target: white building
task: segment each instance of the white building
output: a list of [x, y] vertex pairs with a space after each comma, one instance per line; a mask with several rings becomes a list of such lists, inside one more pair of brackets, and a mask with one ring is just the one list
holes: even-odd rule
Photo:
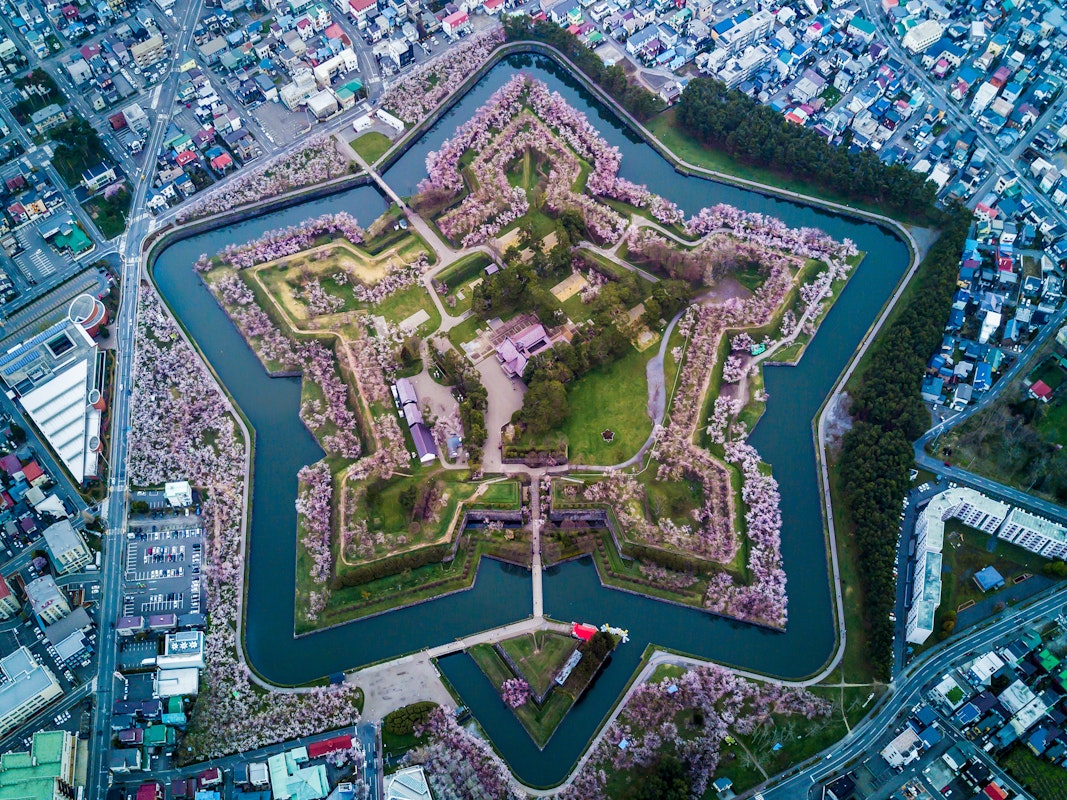
[[775, 18], [769, 11], [762, 9], [740, 21], [719, 35], [716, 39], [716, 46], [726, 50], [732, 55], [737, 53], [746, 47], [756, 43], [767, 36], [774, 26]]
[[1038, 516], [1019, 508], [1014, 508], [1007, 517], [997, 534], [999, 538], [1022, 547], [1046, 558], [1067, 559], [1067, 528], [1043, 517]]
[[104, 403], [101, 394], [103, 378], [102, 355], [84, 328], [68, 318], [16, 346], [0, 357], [0, 379], [18, 394], [22, 406], [78, 484], [97, 476], [101, 446], [100, 433]]
[[908, 613], [906, 628], [907, 642], [922, 645], [933, 631], [935, 614], [941, 598], [941, 575], [944, 523], [950, 519], [958, 519], [967, 526], [989, 533], [994, 533], [1007, 516], [1011, 507], [964, 486], [943, 492], [933, 497], [920, 514], [916, 523], [916, 559], [912, 597], [913, 601]]
[[4, 735], [28, 719], [63, 694], [62, 689], [51, 672], [36, 661], [26, 647], [21, 647], [0, 661], [0, 668], [6, 680], [0, 687], [0, 735]]
[[182, 508], [190, 506], [193, 501], [191, 484], [187, 481], [175, 481], [165, 483], [164, 494], [167, 501], [172, 508]]
[[384, 799], [389, 800], [432, 800], [433, 796], [430, 792], [422, 766], [413, 766], [398, 771], [386, 777]]
[[43, 535], [53, 563], [58, 573], [63, 574], [76, 571], [89, 564], [93, 558], [81, 535], [72, 525], [67, 518], [50, 526], [44, 530]]
[[928, 19], [916, 25], [906, 32], [902, 40], [902, 45], [912, 53], [918, 54], [923, 52], [936, 42], [942, 38], [944, 28], [937, 20]]

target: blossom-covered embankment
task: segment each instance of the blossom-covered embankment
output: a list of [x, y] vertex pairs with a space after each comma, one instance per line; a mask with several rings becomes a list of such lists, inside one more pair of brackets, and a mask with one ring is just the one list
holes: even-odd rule
[[318, 135], [308, 140], [300, 149], [280, 154], [258, 167], [241, 173], [217, 189], [207, 191], [179, 213], [177, 219], [182, 222], [214, 214], [229, 212], [239, 207], [276, 196], [292, 190], [318, 184], [352, 173], [354, 164], [340, 152], [333, 137], [328, 135]]
[[[773, 724], [772, 716], [796, 716], [811, 720], [829, 715], [832, 705], [806, 690], [746, 679], [716, 665], [707, 665], [688, 671], [676, 679], [644, 683], [633, 692], [620, 714], [604, 733], [577, 778], [560, 796], [566, 800], [591, 800], [604, 797], [608, 775], [626, 772], [637, 778], [639, 771], [650, 766], [665, 755], [676, 757], [688, 771], [694, 797], [702, 796], [718, 769], [724, 744], [730, 736], [749, 735], [764, 725]], [[687, 717], [699, 717], [701, 724], [679, 728], [679, 721]]]
[[358, 722], [358, 693], [352, 686], [319, 688], [299, 693], [266, 691], [254, 685], [248, 667], [238, 655], [239, 612], [243, 594], [244, 481], [248, 455], [241, 434], [218, 385], [150, 288], [140, 288], [131, 401], [129, 471], [132, 485], [152, 486], [183, 477], [205, 492], [203, 523], [205, 527], [204, 594], [209, 622], [205, 644], [205, 669], [202, 675], [200, 692], [180, 751], [183, 759], [196, 760], [244, 751]]
[[459, 88], [466, 80], [485, 64], [491, 54], [504, 40], [503, 28], [496, 27], [490, 30], [474, 35], [444, 51], [441, 55], [416, 67], [390, 86], [381, 99], [380, 105], [409, 125], [419, 121]]

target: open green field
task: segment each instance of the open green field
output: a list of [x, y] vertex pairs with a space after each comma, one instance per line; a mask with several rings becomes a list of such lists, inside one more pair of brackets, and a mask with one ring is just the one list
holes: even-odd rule
[[[641, 352], [631, 348], [625, 355], [609, 365], [591, 371], [568, 386], [567, 393], [570, 415], [562, 430], [567, 439], [570, 461], [577, 464], [611, 465], [629, 459], [644, 444], [652, 430], [652, 422], [648, 415], [646, 364], [655, 352], [654, 348]], [[614, 439], [607, 442], [601, 434], [605, 430], [613, 431]]]
[[[946, 618], [953, 618], [959, 607], [973, 605], [996, 592], [983, 593], [973, 579], [974, 574], [988, 566], [993, 566], [1005, 580], [1006, 587], [1012, 586], [1014, 580], [1025, 574], [1040, 574], [1046, 560], [1017, 546], [963, 525], [954, 519], [946, 523], [943, 555], [941, 601], [935, 616], [935, 634], [939, 631]], [[943, 638], [936, 635], [926, 642], [928, 647]]]
[[504, 508], [518, 508], [520, 504], [520, 483], [515, 480], [505, 480], [487, 484], [475, 503], [481, 507]]
[[392, 145], [392, 141], [385, 135], [376, 131], [369, 131], [353, 139], [350, 143], [357, 153], [366, 160], [368, 164], [373, 165]]
[[862, 203], [828, 192], [803, 181], [781, 175], [773, 170], [743, 164], [727, 154], [706, 147], [683, 131], [677, 123], [675, 110], [668, 109], [644, 124], [670, 151], [681, 159], [692, 164], [739, 178], [763, 183], [785, 190], [805, 194], [812, 197], [842, 204], [883, 215], [885, 210], [877, 206]]
[[[531, 700], [516, 709], [511, 709], [539, 748], [543, 748], [574, 703], [574, 698], [557, 686], [547, 697], [543, 706], [537, 707]], [[498, 691], [505, 680], [514, 677], [512, 671], [491, 645], [480, 644], [468, 649], [468, 653]]]
[[1023, 787], [1027, 789], [1039, 800], [1063, 800], [1067, 795], [1067, 771], [1063, 767], [1037, 757], [1022, 744], [1017, 744], [1010, 752], [1002, 756], [1000, 763]]
[[482, 272], [492, 261], [488, 255], [476, 251], [461, 258], [442, 270], [435, 276], [435, 280], [444, 283], [453, 292], [460, 286], [474, 278], [478, 277]]
[[549, 631], [538, 631], [534, 633], [507, 640], [501, 643], [501, 647], [519, 668], [535, 693], [541, 695], [552, 685], [555, 676], [577, 646], [577, 639]]

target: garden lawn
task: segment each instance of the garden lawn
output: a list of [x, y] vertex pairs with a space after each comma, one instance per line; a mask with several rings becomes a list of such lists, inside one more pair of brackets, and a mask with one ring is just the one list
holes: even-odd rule
[[521, 670], [523, 676], [529, 683], [535, 694], [541, 695], [552, 685], [555, 676], [577, 646], [577, 639], [549, 631], [538, 631], [501, 642], [501, 647]]
[[1061, 800], [1067, 796], [1067, 769], [1037, 757], [1022, 744], [1017, 744], [1008, 754], [1002, 757], [1001, 765], [1039, 800]]
[[[579, 464], [611, 465], [624, 461], [634, 455], [652, 432], [652, 422], [648, 415], [648, 399], [646, 365], [654, 350], [640, 352], [631, 348], [625, 355], [609, 365], [595, 369], [573, 382], [566, 392], [571, 414], [561, 430], [567, 436], [569, 461]], [[615, 433], [612, 442], [605, 441], [601, 433], [607, 429]]]
[[490, 257], [480, 252], [476, 252], [463, 257], [442, 270], [435, 276], [435, 280], [444, 283], [453, 292], [459, 287], [471, 279], [478, 277], [482, 272], [492, 261]]
[[482, 492], [475, 500], [475, 505], [499, 508], [518, 508], [520, 499], [520, 486], [517, 480], [506, 480], [487, 484]]
[[368, 313], [382, 316], [389, 322], [393, 324], [399, 324], [420, 310], [425, 310], [430, 318], [417, 327], [417, 333], [422, 336], [426, 336], [434, 331], [440, 326], [441, 320], [440, 314], [424, 286], [419, 282], [407, 288], [393, 293], [377, 305], [368, 308]]
[[885, 214], [885, 210], [875, 205], [862, 203], [828, 192], [803, 181], [784, 176], [772, 170], [743, 164], [727, 154], [705, 146], [687, 134], [677, 123], [675, 109], [668, 109], [645, 123], [646, 127], [671, 151], [679, 158], [692, 164], [738, 178], [759, 182], [784, 190], [796, 192], [815, 198], [843, 204], [878, 214]]
[[120, 235], [125, 230], [127, 217], [131, 200], [131, 194], [124, 185], [112, 197], [106, 197], [102, 194], [85, 202], [84, 207], [94, 223], [106, 239], [110, 239]]
[[369, 131], [357, 137], [351, 141], [351, 145], [356, 151], [368, 164], [373, 165], [392, 145], [392, 141], [385, 135], [376, 131]]
[[[555, 687], [540, 708], [530, 700], [518, 708], [512, 710], [523, 726], [539, 748], [543, 748], [564, 718], [574, 702], [574, 698], [559, 687]], [[511, 670], [491, 645], [474, 645], [467, 651], [498, 692], [504, 680], [514, 677]]]

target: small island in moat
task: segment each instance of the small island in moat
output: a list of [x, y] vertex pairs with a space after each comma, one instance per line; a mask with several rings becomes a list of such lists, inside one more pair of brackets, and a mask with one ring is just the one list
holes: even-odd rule
[[499, 90], [427, 161], [428, 175], [414, 197], [363, 227], [345, 213], [326, 215], [199, 260], [201, 276], [271, 373], [303, 375], [301, 416], [327, 455], [300, 471], [296, 631], [302, 633], [466, 588], [473, 583], [480, 557], [489, 556], [531, 569], [589, 555], [607, 584], [778, 629], [786, 624], [785, 576], [781, 562], [777, 483], [745, 438], [765, 404], [761, 364], [797, 360], [860, 257], [850, 241], [836, 242], [815, 229], [790, 229], [777, 219], [720, 205], [686, 218], [673, 203], [619, 177], [620, 158], [583, 115], [540, 82], [519, 74]]

